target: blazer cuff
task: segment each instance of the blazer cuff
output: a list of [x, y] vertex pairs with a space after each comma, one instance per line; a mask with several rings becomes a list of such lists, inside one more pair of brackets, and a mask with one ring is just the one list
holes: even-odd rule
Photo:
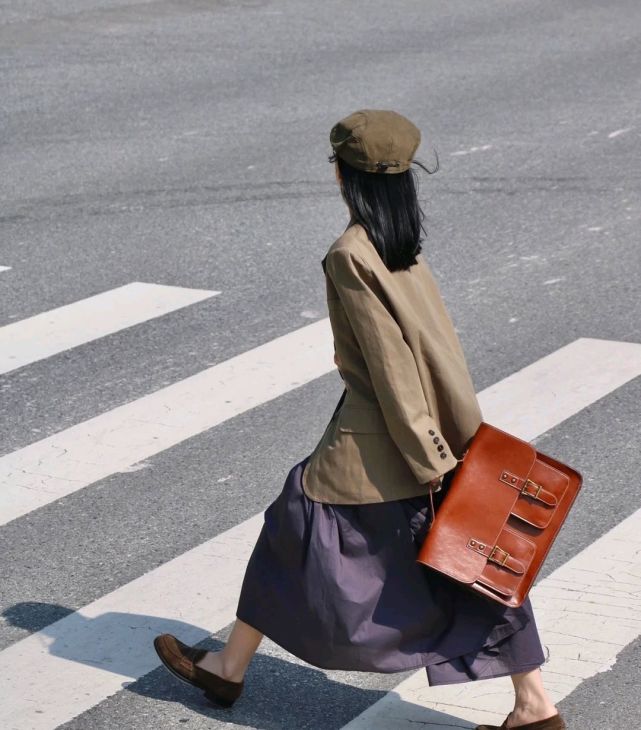
[[[429, 455], [433, 458], [426, 464], [417, 462], [412, 459], [407, 459], [409, 466], [420, 483], [425, 483], [442, 476], [456, 467], [458, 463], [457, 458], [451, 453], [447, 444], [444, 444], [444, 450], [438, 452], [434, 446], [434, 454]], [[446, 454], [446, 458], [441, 458], [440, 454]]]

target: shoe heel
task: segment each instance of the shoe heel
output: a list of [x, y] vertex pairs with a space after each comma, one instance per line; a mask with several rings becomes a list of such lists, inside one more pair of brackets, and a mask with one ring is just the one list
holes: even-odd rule
[[219, 696], [210, 691], [205, 691], [204, 695], [209, 701], [218, 706], [225, 708], [231, 708], [235, 701], [236, 700], [230, 700]]

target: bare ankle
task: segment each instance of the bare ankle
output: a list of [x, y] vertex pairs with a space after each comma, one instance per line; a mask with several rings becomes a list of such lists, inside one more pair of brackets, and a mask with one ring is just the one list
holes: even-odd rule
[[523, 709], [536, 709], [542, 706], [549, 705], [550, 703], [548, 699], [545, 695], [523, 695], [517, 694], [515, 697], [515, 707]]
[[515, 674], [511, 677], [514, 685], [515, 693], [515, 705], [507, 724], [509, 728], [519, 725], [546, 719], [555, 715], [558, 711], [548, 696], [543, 685], [540, 667], [535, 669]]
[[508, 727], [546, 719], [554, 715], [558, 712], [557, 707], [544, 698], [537, 698], [526, 701], [517, 699], [514, 708], [511, 713]]
[[221, 669], [222, 673], [221, 676], [229, 681], [237, 682], [242, 681], [245, 673], [245, 668], [240, 668], [226, 657], [224, 651], [221, 651]]
[[223, 649], [215, 652], [208, 652], [201, 660], [197, 662], [197, 666], [207, 671], [211, 672], [224, 679], [236, 682], [242, 681], [244, 675], [244, 671], [228, 660]]

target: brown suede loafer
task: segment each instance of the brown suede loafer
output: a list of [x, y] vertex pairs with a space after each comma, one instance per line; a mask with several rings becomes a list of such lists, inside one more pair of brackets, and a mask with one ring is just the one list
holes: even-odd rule
[[[530, 723], [512, 726], [509, 730], [566, 730], [566, 725], [561, 715], [558, 713], [550, 717]], [[508, 718], [506, 718], [501, 726], [489, 725], [479, 725], [474, 730], [506, 730]]]
[[154, 639], [154, 647], [164, 666], [178, 678], [204, 691], [205, 697], [214, 703], [224, 707], [231, 707], [242, 691], [244, 682], [235, 682], [227, 680], [213, 673], [196, 666], [196, 662], [204, 657], [206, 650], [193, 648], [181, 642], [170, 634], [161, 634]]

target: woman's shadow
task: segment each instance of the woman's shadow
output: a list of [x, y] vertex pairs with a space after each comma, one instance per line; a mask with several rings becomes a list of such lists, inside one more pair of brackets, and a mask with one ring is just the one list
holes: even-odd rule
[[[386, 690], [374, 690], [331, 679], [322, 671], [262, 653], [256, 654], [245, 677], [246, 685], [242, 696], [231, 709], [218, 708], [207, 701], [200, 690], [176, 679], [161, 665], [153, 648], [153, 637], [160, 633], [171, 633], [187, 643], [211, 650], [222, 649], [223, 643], [204, 629], [182, 621], [138, 614], [111, 612], [89, 617], [57, 604], [26, 602], [10, 606], [3, 613], [6, 623], [30, 631], [40, 631], [47, 639], [47, 649], [52, 655], [123, 675], [122, 690], [140, 697], [175, 703], [206, 717], [263, 730], [282, 730], [286, 728], [321, 727], [325, 730], [338, 730], [385, 695]], [[472, 725], [447, 715], [426, 709], [422, 726], [427, 730], [431, 727], [472, 727]], [[390, 688], [406, 675], [397, 674], [389, 684]]]

